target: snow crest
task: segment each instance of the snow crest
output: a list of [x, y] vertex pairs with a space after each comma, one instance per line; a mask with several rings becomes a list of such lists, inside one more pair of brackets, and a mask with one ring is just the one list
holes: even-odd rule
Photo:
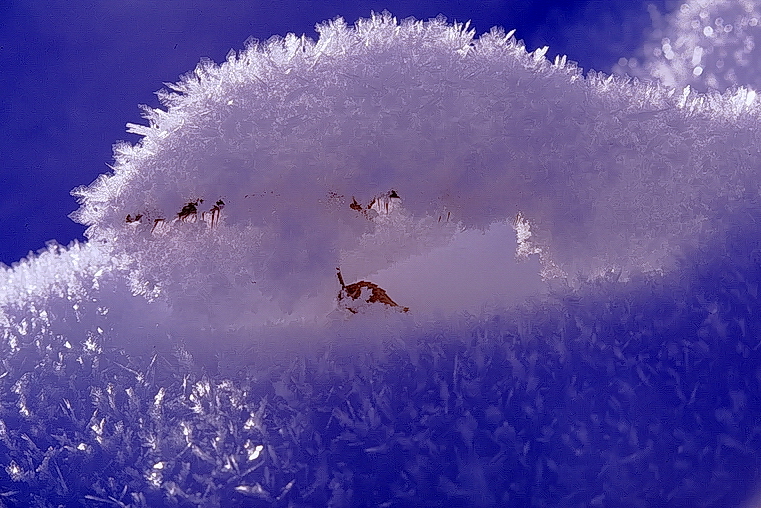
[[[246, 322], [260, 316], [318, 315], [325, 312], [336, 288], [335, 269], [344, 260], [356, 260], [346, 278], [353, 281], [446, 242], [461, 228], [479, 228], [520, 215], [532, 224], [533, 240], [555, 274], [586, 278], [614, 271], [623, 274], [669, 270], [684, 243], [692, 245], [716, 229], [716, 212], [757, 191], [754, 174], [759, 149], [758, 102], [744, 90], [722, 96], [704, 96], [592, 73], [588, 77], [564, 58], [547, 61], [544, 47], [530, 54], [511, 34], [495, 29], [477, 39], [467, 25], [448, 25], [443, 19], [400, 22], [385, 12], [349, 26], [340, 18], [318, 26], [319, 41], [293, 35], [250, 44], [218, 66], [207, 60], [159, 95], [166, 109], [145, 109], [148, 126], [129, 125], [129, 131], [144, 136], [137, 145], [117, 144], [113, 172], [73, 192], [83, 205], [73, 218], [89, 226], [88, 236], [134, 258], [134, 274], [144, 292], [163, 291], [194, 315], [220, 313]], [[386, 220], [371, 201], [392, 191], [401, 198], [396, 220]]]

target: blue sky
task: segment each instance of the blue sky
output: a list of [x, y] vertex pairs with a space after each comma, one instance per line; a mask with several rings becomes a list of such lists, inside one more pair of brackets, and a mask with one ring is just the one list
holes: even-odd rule
[[[489, 0], [478, 2], [422, 0], [243, 1], [239, 0], [135, 1], [9, 1], [0, 4], [0, 121], [5, 133], [0, 140], [0, 262], [8, 265], [43, 247], [49, 239], [64, 244], [83, 236], [84, 228], [66, 216], [78, 207], [70, 192], [75, 186], [86, 185], [108, 170], [112, 144], [119, 140], [136, 141], [138, 136], [125, 133], [126, 122], [142, 123], [138, 104], [159, 105], [154, 92], [194, 68], [202, 57], [220, 62], [230, 49], [242, 49], [249, 36], [262, 40], [291, 32], [315, 37], [314, 24], [341, 15], [350, 23], [375, 11], [386, 9], [399, 18], [427, 19], [442, 14], [450, 21], [470, 20], [479, 35], [494, 26], [517, 30], [516, 37], [525, 40], [529, 49], [550, 45], [549, 55], [566, 54], [586, 69], [609, 70], [619, 57], [633, 54], [641, 44], [650, 20], [645, 1], [556, 0], [538, 1], [514, 0]], [[662, 11], [669, 9], [668, 0], [653, 2]]]

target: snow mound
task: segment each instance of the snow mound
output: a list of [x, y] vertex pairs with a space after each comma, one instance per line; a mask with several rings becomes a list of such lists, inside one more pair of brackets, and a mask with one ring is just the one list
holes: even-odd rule
[[[735, 506], [750, 494], [758, 466], [759, 331], [759, 100], [749, 88], [705, 95], [596, 74], [586, 75], [563, 58], [546, 61], [546, 47], [530, 54], [510, 35], [496, 29], [476, 40], [467, 26], [396, 19], [383, 13], [349, 27], [340, 19], [321, 25], [318, 42], [294, 35], [249, 46], [219, 66], [206, 62], [161, 95], [166, 110], [146, 110], [148, 126], [129, 126], [143, 141], [116, 146], [114, 172], [75, 192], [83, 204], [74, 217], [89, 226], [87, 245], [51, 246], [10, 268], [0, 266], [0, 464], [3, 502], [21, 506], [71, 505], [88, 501], [123, 506], [354, 505], [469, 505], [617, 506], [672, 505]], [[540, 270], [550, 282], [535, 299]], [[505, 311], [508, 301], [525, 305]]]
[[[532, 226], [532, 252], [541, 253], [546, 274], [578, 280], [615, 271], [626, 279], [631, 273], [669, 270], [684, 244], [694, 245], [715, 232], [717, 212], [756, 192], [755, 162], [758, 158], [758, 100], [746, 90], [723, 96], [702, 96], [592, 73], [587, 77], [563, 57], [548, 62], [545, 47], [530, 53], [511, 34], [495, 29], [477, 39], [467, 25], [448, 25], [444, 19], [399, 22], [386, 12], [349, 26], [340, 18], [318, 25], [319, 41], [293, 35], [250, 44], [218, 66], [207, 60], [159, 95], [166, 109], [145, 109], [146, 126], [129, 124], [129, 131], [144, 136], [137, 145], [117, 144], [113, 172], [74, 192], [83, 206], [72, 217], [89, 226], [88, 237], [132, 258], [131, 276], [137, 293], [168, 298], [174, 310], [198, 322], [242, 325], [314, 320], [335, 306], [335, 269], [345, 262], [347, 280], [360, 280], [399, 261], [447, 244], [462, 229], [486, 229], [493, 223], [523, 217]], [[398, 198], [395, 206], [382, 208], [372, 204], [393, 192]]]

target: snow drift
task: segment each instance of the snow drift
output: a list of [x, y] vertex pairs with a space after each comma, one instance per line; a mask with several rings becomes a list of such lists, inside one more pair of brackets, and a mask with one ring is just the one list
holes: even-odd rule
[[[147, 126], [128, 127], [144, 136], [140, 143], [116, 145], [113, 173], [75, 191], [83, 205], [74, 217], [88, 226], [88, 244], [49, 248], [0, 272], [0, 459], [3, 502], [37, 506], [92, 501], [133, 507], [273, 503], [322, 506], [451, 504], [464, 506], [521, 505], [581, 506], [732, 505], [746, 498], [758, 466], [759, 424], [751, 402], [759, 392], [759, 267], [758, 200], [759, 102], [752, 90], [705, 95], [581, 71], [563, 57], [548, 62], [545, 48], [529, 53], [512, 36], [497, 29], [476, 39], [466, 25], [396, 20], [384, 13], [349, 27], [340, 19], [320, 25], [318, 42], [293, 35], [250, 45], [219, 66], [206, 62], [160, 95], [166, 109], [146, 109]], [[343, 313], [335, 297], [363, 278], [381, 286], [409, 312], [376, 304], [366, 313]], [[378, 356], [374, 346], [391, 345]]]
[[[145, 136], [137, 145], [117, 144], [113, 172], [74, 192], [83, 205], [72, 217], [88, 226], [87, 238], [131, 259], [132, 290], [154, 298], [160, 294], [184, 317], [208, 326], [311, 320], [329, 313], [336, 291], [335, 268], [343, 265], [347, 279], [360, 280], [401, 260], [446, 244], [461, 229], [480, 229], [521, 216], [531, 225], [530, 252], [541, 253], [545, 275], [566, 277], [570, 282], [614, 272], [625, 279], [633, 273], [670, 271], [683, 248], [696, 246], [722, 228], [720, 214], [745, 206], [746, 198], [758, 195], [756, 164], [759, 153], [758, 103], [753, 92], [741, 89], [731, 94], [706, 96], [595, 74], [586, 77], [564, 58], [545, 60], [546, 47], [529, 54], [513, 36], [496, 29], [476, 39], [467, 25], [448, 25], [442, 20], [400, 22], [384, 13], [350, 27], [340, 18], [318, 26], [319, 41], [293, 35], [250, 45], [220, 65], [205, 62], [159, 95], [166, 109], [146, 109], [147, 126], [129, 125], [129, 131]], [[504, 263], [513, 263], [508, 244]]]

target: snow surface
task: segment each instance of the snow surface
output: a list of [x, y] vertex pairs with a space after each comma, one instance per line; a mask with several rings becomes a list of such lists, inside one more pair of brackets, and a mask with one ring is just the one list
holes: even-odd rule
[[[113, 172], [74, 192], [82, 206], [73, 218], [89, 226], [87, 244], [54, 245], [0, 273], [0, 329], [2, 333], [0, 423], [0, 504], [43, 506], [77, 503], [124, 506], [439, 506], [732, 506], [748, 498], [759, 471], [759, 274], [759, 100], [750, 88], [707, 94], [582, 71], [562, 57], [548, 62], [545, 47], [529, 54], [511, 34], [495, 29], [479, 38], [465, 25], [395, 19], [387, 12], [348, 26], [341, 18], [319, 25], [319, 41], [293, 35], [252, 44], [220, 65], [206, 62], [159, 94], [165, 109], [145, 109], [148, 126], [128, 125], [143, 141], [115, 146]], [[380, 286], [400, 307], [374, 303], [358, 314], [341, 307], [337, 267], [348, 285], [364, 279]]]
[[[336, 285], [335, 267], [347, 262], [346, 278], [357, 281], [400, 260], [446, 243], [459, 228], [483, 228], [522, 215], [534, 229], [531, 241], [542, 253], [545, 275], [567, 275], [571, 284], [615, 270], [626, 280], [632, 273], [670, 270], [683, 248], [695, 246], [722, 228], [721, 215], [744, 206], [745, 198], [757, 194], [755, 163], [759, 154], [756, 93], [742, 89], [722, 96], [704, 96], [602, 75], [584, 76], [563, 58], [545, 60], [546, 47], [529, 54], [513, 36], [496, 30], [477, 39], [467, 26], [409, 20], [398, 23], [391, 16], [379, 15], [350, 27], [340, 19], [318, 26], [318, 42], [293, 35], [250, 46], [219, 66], [207, 61], [159, 96], [167, 109], [145, 110], [148, 126], [129, 125], [129, 131], [145, 136], [138, 145], [116, 145], [114, 172], [75, 192], [83, 205], [73, 218], [89, 226], [87, 237], [135, 260], [130, 272], [139, 292], [177, 302], [173, 311], [205, 320], [213, 327], [321, 318], [329, 311]], [[394, 189], [402, 200], [393, 210], [357, 212], [349, 204], [364, 206]], [[224, 202], [216, 227], [211, 227], [212, 206]], [[198, 213], [183, 215], [182, 210], [192, 203]]]

